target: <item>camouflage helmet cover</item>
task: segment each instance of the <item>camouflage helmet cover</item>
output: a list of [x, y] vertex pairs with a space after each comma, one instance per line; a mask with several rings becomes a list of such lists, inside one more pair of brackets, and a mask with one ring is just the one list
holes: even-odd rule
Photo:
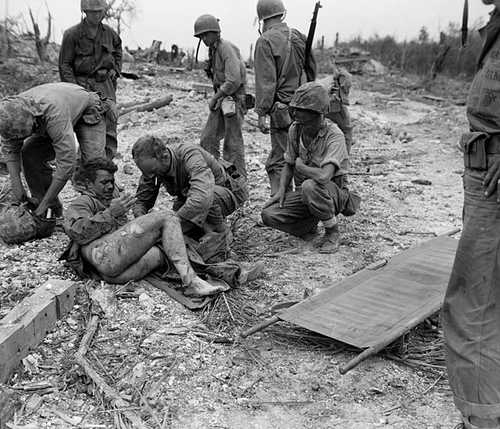
[[197, 18], [194, 25], [194, 36], [199, 37], [203, 34], [209, 32], [216, 32], [220, 33], [221, 31], [219, 21], [215, 16], [208, 14], [204, 14]]
[[103, 11], [107, 9], [108, 7], [106, 1], [107, 0], [81, 0], [81, 10], [84, 11]]
[[321, 84], [317, 82], [309, 82], [299, 87], [293, 96], [290, 103], [290, 107], [300, 109], [314, 111], [318, 113], [327, 113], [330, 103], [329, 95], [327, 89]]
[[0, 101], [0, 136], [6, 139], [24, 139], [30, 136], [32, 133], [35, 120], [35, 116], [33, 107], [29, 101], [19, 97], [12, 97]]
[[257, 4], [257, 14], [260, 21], [268, 19], [277, 16], [286, 14], [286, 10], [282, 0], [259, 0]]

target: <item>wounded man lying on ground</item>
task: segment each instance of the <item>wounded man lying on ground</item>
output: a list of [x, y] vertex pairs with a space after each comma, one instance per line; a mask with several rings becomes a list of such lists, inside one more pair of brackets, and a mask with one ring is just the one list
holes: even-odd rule
[[[222, 289], [212, 285], [198, 276], [190, 262], [179, 220], [176, 214], [169, 210], [148, 213], [129, 222], [126, 216], [135, 203], [135, 197], [126, 194], [119, 196], [114, 195], [114, 177], [117, 167], [112, 162], [105, 159], [94, 159], [82, 166], [77, 173], [79, 180], [86, 185], [86, 189], [69, 206], [65, 214], [65, 231], [72, 240], [69, 247], [63, 256], [78, 273], [85, 275], [92, 273], [108, 282], [121, 284], [140, 279], [157, 270], [164, 272], [173, 267], [178, 274], [184, 287], [183, 293], [188, 296], [203, 296], [218, 293]], [[205, 265], [201, 257], [191, 251], [190, 255], [196, 260], [197, 269], [234, 284], [248, 277], [248, 273], [243, 273], [236, 263]]]

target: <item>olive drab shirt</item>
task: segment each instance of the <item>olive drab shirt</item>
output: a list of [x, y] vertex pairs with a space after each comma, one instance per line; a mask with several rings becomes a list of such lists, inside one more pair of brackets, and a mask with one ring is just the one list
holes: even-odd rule
[[[305, 66], [305, 54], [306, 36], [294, 29], [290, 29], [285, 22], [272, 24], [259, 38], [256, 43], [254, 59], [256, 94], [256, 104], [255, 111], [261, 116], [269, 114], [273, 105], [277, 101], [288, 104], [297, 88], [307, 80], [303, 76]], [[316, 65], [312, 54], [306, 67], [315, 75]], [[292, 47], [287, 69], [282, 70], [289, 50], [289, 40], [290, 34]], [[280, 77], [282, 73], [285, 78], [280, 86]]]
[[113, 80], [106, 75], [111, 70], [116, 70], [117, 76], [121, 73], [122, 61], [122, 42], [117, 33], [110, 27], [101, 23], [94, 38], [90, 33], [88, 25], [85, 20], [64, 32], [59, 58], [59, 70], [61, 81], [76, 83], [90, 90], [95, 91], [106, 97], [116, 101], [116, 78]]
[[211, 60], [214, 86], [218, 89], [222, 90], [226, 95], [241, 94], [245, 94], [246, 78], [246, 68], [241, 56], [239, 49], [232, 43], [221, 38], [214, 47], [210, 49], [210, 56]]
[[[76, 161], [77, 147], [74, 132], [74, 126], [89, 109], [100, 102], [97, 94], [90, 92], [75, 84], [62, 82], [40, 85], [21, 93], [17, 97], [23, 98], [29, 101], [36, 111], [37, 123], [33, 136], [49, 136], [55, 152], [56, 168], [54, 175], [54, 180], [67, 181], [71, 176]], [[23, 146], [23, 140], [2, 140], [2, 149], [5, 156], [5, 161], [19, 161], [21, 156], [21, 150]]]
[[214, 200], [215, 185], [228, 186], [228, 177], [222, 165], [209, 153], [197, 145], [184, 143], [166, 145], [166, 150], [170, 152], [172, 162], [166, 175], [155, 177], [141, 177], [136, 194], [137, 202], [134, 211], [135, 215], [145, 214], [154, 206], [160, 187], [164, 186], [169, 194], [176, 197], [182, 204], [176, 214], [183, 220], [188, 221], [199, 227], [203, 226]]
[[[285, 162], [293, 166], [297, 158], [301, 158], [305, 165], [316, 168], [321, 168], [329, 164], [334, 164], [337, 168], [333, 177], [342, 176], [346, 174], [349, 167], [349, 158], [344, 136], [341, 130], [331, 121], [326, 118], [314, 141], [307, 147], [303, 143], [301, 133], [301, 128], [298, 124], [293, 122], [289, 130], [289, 136], [287, 148], [284, 155]], [[300, 186], [307, 178], [294, 169], [294, 180], [296, 186]]]
[[104, 235], [117, 229], [127, 223], [127, 219], [126, 215], [117, 218], [113, 217], [108, 206], [98, 199], [93, 193], [86, 191], [70, 203], [69, 207], [65, 210], [64, 219], [64, 228], [67, 235], [76, 243], [81, 246], [88, 244]]
[[491, 134], [496, 134], [500, 133], [500, 12], [495, 12], [492, 16], [490, 22], [481, 30], [481, 34], [485, 37], [485, 46], [480, 57], [480, 68], [475, 76], [470, 89], [467, 104], [467, 113], [470, 126], [473, 131], [479, 131]]

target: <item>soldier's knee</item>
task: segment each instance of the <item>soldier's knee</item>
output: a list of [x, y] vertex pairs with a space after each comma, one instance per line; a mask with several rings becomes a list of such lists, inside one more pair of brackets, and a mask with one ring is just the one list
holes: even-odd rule
[[261, 212], [261, 217], [263, 224], [269, 227], [274, 227], [275, 223], [274, 209], [273, 206], [265, 208]]
[[315, 181], [311, 179], [308, 179], [303, 182], [301, 186], [302, 190], [302, 195], [305, 200], [309, 200], [309, 199], [317, 194], [317, 191], [318, 185]]

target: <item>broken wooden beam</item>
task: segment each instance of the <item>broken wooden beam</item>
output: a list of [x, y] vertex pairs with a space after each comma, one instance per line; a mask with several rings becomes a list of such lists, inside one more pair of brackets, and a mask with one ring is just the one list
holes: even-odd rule
[[192, 90], [193, 90], [199, 93], [204, 94], [206, 95], [214, 92], [214, 89], [212, 84], [201, 83], [197, 83], [197, 82], [192, 84]]
[[134, 111], [141, 112], [152, 111], [168, 105], [173, 101], [173, 95], [169, 95], [164, 97], [145, 104], [140, 104], [123, 109], [119, 112], [119, 116], [121, 116]]
[[31, 350], [38, 346], [47, 334], [53, 330], [58, 319], [62, 318], [72, 310], [77, 287], [74, 282], [54, 279], [49, 279], [46, 283], [36, 289], [33, 295], [26, 298], [12, 309], [0, 322], [0, 383], [6, 383], [23, 358], [27, 356]]

